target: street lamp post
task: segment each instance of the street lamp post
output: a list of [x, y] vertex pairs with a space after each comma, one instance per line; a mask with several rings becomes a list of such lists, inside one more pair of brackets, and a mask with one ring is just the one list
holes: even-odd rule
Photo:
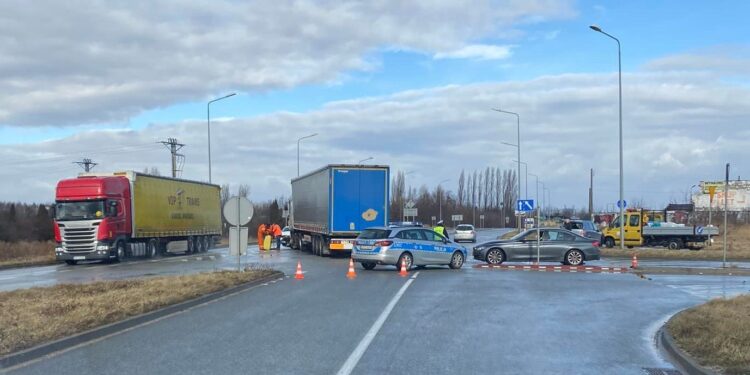
[[620, 174], [619, 178], [620, 190], [619, 194], [620, 222], [620, 248], [625, 249], [624, 240], [624, 211], [625, 207], [624, 196], [624, 183], [623, 160], [623, 142], [622, 111], [622, 88], [621, 71], [622, 73], [621, 64], [621, 45], [619, 39], [605, 32], [598, 25], [591, 25], [590, 28], [595, 31], [604, 34], [617, 42], [618, 52], [618, 74], [619, 96], [619, 174]]
[[521, 155], [520, 132], [520, 115], [517, 113], [493, 108], [492, 110], [503, 113], [515, 115], [517, 118], [517, 144], [514, 145], [509, 143], [501, 142], [502, 143], [508, 145], [517, 147], [517, 159], [518, 163], [517, 167], [518, 179], [518, 200], [521, 196], [520, 170], [521, 160]]
[[358, 164], [362, 164], [363, 162], [368, 161], [374, 159], [373, 157], [369, 157], [358, 161]]
[[318, 133], [314, 133], [297, 139], [297, 175], [299, 178], [300, 172], [300, 151], [299, 153], [300, 147], [300, 141], [304, 139], [310, 138], [318, 135]]
[[535, 197], [537, 201], [536, 203], [537, 205], [536, 209], [537, 217], [536, 228], [537, 226], [537, 259], [536, 264], [540, 264], [540, 236], [541, 218], [539, 200], [539, 182], [538, 175], [530, 173], [530, 175], [534, 176], [536, 184], [536, 193]]
[[[528, 175], [533, 175], [534, 174], [528, 173], [528, 164], [525, 162], [520, 162], [520, 164], [524, 165], [525, 177], [525, 199], [528, 199]], [[517, 160], [513, 160], [513, 162], [517, 162]], [[520, 175], [519, 178], [520, 180]]]
[[438, 221], [441, 221], [442, 219], [442, 192], [440, 191], [440, 187], [442, 183], [450, 181], [449, 179], [447, 179], [440, 181], [438, 184], [438, 193], [439, 205], [439, 216]]
[[213, 182], [212, 181], [211, 152], [210, 125], [210, 107], [211, 103], [231, 97], [236, 95], [236, 93], [232, 93], [212, 100], [207, 103], [207, 124], [208, 146], [208, 159], [209, 179], [209, 183]]

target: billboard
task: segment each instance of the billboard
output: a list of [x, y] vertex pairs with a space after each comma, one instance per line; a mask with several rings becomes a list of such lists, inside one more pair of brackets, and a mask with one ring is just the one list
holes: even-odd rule
[[[695, 206], [696, 210], [709, 210], [709, 203], [714, 210], [723, 210], [725, 194], [724, 189], [724, 181], [703, 181], [699, 183], [701, 193], [693, 195], [692, 199]], [[728, 194], [726, 194], [728, 207], [728, 211], [746, 211], [750, 210], [750, 180], [730, 180], [728, 184]], [[709, 191], [714, 190], [713, 202], [710, 204], [710, 198]]]

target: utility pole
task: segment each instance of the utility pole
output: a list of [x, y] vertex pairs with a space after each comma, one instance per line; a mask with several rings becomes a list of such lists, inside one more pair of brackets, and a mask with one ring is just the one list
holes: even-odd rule
[[594, 173], [593, 169], [594, 168], [590, 169], [590, 177], [589, 198], [589, 215], [591, 220], [594, 221], [593, 199], [593, 179]]
[[[184, 163], [185, 156], [176, 152], [186, 145], [184, 144], [178, 143], [178, 140], [174, 138], [168, 138], [168, 141], [161, 141], [162, 144], [169, 149], [171, 154], [172, 175], [173, 179], [178, 177], [178, 172], [182, 172], [182, 167]], [[178, 163], [180, 164], [178, 169]]]
[[85, 172], [90, 172], [93, 167], [97, 165], [98, 165], [98, 163], [94, 163], [91, 159], [87, 158], [85, 158], [80, 161], [76, 162], [72, 162], [84, 168]]
[[726, 268], [727, 248], [727, 219], [729, 187], [728, 184], [729, 181], [730, 165], [728, 162], [726, 165], [726, 171], [724, 189], [724, 217], [723, 240], [723, 257], [722, 268]]

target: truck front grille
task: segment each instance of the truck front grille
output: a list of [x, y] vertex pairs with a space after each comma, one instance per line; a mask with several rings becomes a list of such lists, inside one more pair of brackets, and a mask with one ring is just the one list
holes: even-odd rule
[[63, 242], [62, 245], [65, 250], [70, 253], [76, 253], [91, 252], [95, 250], [96, 242], [96, 232], [98, 226], [85, 227], [81, 228], [68, 228], [61, 225], [60, 230]]

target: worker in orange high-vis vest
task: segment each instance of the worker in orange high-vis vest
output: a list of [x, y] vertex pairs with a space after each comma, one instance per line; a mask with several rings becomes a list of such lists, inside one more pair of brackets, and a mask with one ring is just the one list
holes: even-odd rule
[[276, 244], [276, 249], [280, 250], [281, 246], [282, 229], [279, 225], [275, 223], [271, 225], [271, 230], [274, 240], [275, 238]]
[[266, 225], [262, 223], [258, 228], [257, 234], [258, 244], [259, 250], [265, 250], [263, 246], [264, 238], [266, 234], [267, 230]]

